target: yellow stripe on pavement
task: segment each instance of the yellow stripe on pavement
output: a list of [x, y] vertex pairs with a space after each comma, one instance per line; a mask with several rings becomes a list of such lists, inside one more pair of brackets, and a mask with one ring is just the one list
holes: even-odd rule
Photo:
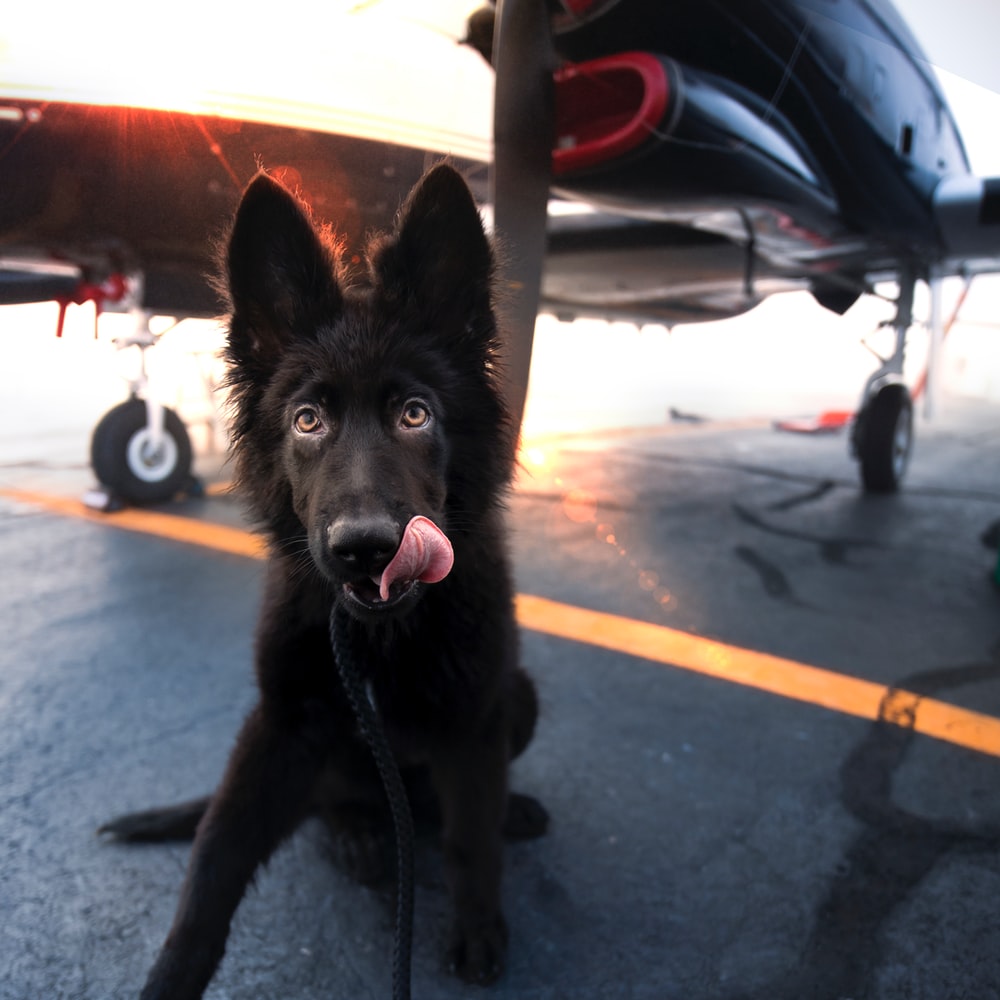
[[[912, 693], [787, 659], [704, 638], [664, 626], [572, 606], [531, 595], [517, 595], [518, 622], [525, 628], [672, 666], [873, 721], [879, 718], [912, 728], [917, 732], [991, 755], [1000, 756], [1000, 719]], [[884, 700], [891, 711], [882, 709]]]
[[35, 505], [54, 513], [81, 518], [106, 525], [205, 547], [237, 555], [262, 559], [266, 553], [266, 547], [261, 539], [247, 531], [174, 515], [134, 508], [128, 508], [115, 512], [106, 513], [93, 510], [77, 499], [15, 489], [0, 489], [0, 496], [19, 502]]
[[[526, 629], [586, 644], [752, 688], [863, 719], [888, 721], [934, 738], [1000, 758], [1000, 719], [852, 676], [701, 637], [661, 625], [568, 605], [535, 595], [519, 594], [516, 599], [517, 621]], [[92, 511], [77, 500], [29, 491], [0, 489], [0, 495], [56, 513], [252, 558], [263, 558], [267, 549], [257, 536], [242, 530], [163, 513], [134, 509], [105, 514]]]

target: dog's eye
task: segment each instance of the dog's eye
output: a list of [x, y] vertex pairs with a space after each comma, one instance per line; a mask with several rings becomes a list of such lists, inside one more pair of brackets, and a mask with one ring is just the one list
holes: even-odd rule
[[431, 417], [430, 411], [426, 405], [418, 400], [409, 400], [404, 407], [400, 418], [400, 422], [403, 427], [410, 429], [417, 429], [425, 427], [429, 424]]
[[322, 428], [322, 422], [316, 411], [310, 408], [302, 408], [295, 414], [294, 421], [294, 427], [299, 433], [306, 434], [311, 434], [316, 432]]

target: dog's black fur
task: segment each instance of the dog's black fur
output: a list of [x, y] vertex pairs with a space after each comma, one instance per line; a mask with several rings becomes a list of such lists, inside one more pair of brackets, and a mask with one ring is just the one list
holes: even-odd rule
[[[256, 669], [260, 698], [242, 728], [220, 787], [209, 799], [120, 818], [103, 829], [124, 839], [165, 839], [197, 832], [173, 927], [141, 993], [144, 1000], [200, 997], [223, 955], [231, 918], [256, 870], [308, 815], [324, 817], [353, 872], [366, 881], [379, 875], [386, 832], [382, 787], [338, 680], [327, 632], [332, 605], [346, 609], [354, 652], [409, 786], [434, 790], [454, 913], [448, 956], [453, 970], [468, 981], [491, 982], [501, 971], [507, 940], [500, 899], [501, 836], [538, 836], [546, 826], [546, 812], [532, 799], [507, 792], [507, 766], [531, 739], [537, 711], [534, 686], [521, 669], [501, 505], [514, 463], [511, 424], [500, 393], [493, 294], [494, 258], [467, 186], [453, 168], [442, 164], [427, 174], [410, 195], [393, 234], [371, 245], [368, 280], [352, 285], [342, 274], [335, 245], [294, 196], [263, 172], [249, 184], [227, 243], [225, 286], [232, 304], [227, 353], [235, 411], [234, 442], [237, 481], [271, 546], [256, 638]], [[454, 548], [454, 569], [442, 582], [396, 584], [387, 601], [379, 601], [369, 580], [390, 561], [412, 516], [425, 515], [447, 533]]]

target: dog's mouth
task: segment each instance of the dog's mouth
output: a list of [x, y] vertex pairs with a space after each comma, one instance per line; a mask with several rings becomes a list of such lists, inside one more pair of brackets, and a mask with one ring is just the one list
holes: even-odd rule
[[453, 566], [454, 556], [451, 544], [444, 532], [431, 519], [418, 515], [411, 519], [404, 530], [398, 549], [390, 561], [378, 575], [349, 581], [343, 585], [344, 594], [352, 604], [366, 611], [382, 613], [398, 608], [406, 603], [419, 589], [420, 584], [439, 582], [447, 576]]
[[377, 613], [386, 613], [397, 609], [407, 603], [409, 599], [416, 594], [420, 582], [413, 580], [396, 582], [390, 585], [386, 597], [383, 597], [380, 582], [372, 579], [344, 583], [342, 589], [348, 601], [366, 611]]

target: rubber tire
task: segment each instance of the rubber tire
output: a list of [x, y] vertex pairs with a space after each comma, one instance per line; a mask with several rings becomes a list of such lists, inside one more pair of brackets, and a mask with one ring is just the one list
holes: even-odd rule
[[908, 389], [903, 384], [895, 383], [884, 387], [869, 401], [860, 417], [862, 426], [857, 443], [857, 447], [862, 483], [867, 492], [880, 494], [897, 492], [905, 474], [913, 444], [913, 406]]
[[95, 428], [91, 441], [91, 464], [98, 481], [116, 496], [133, 504], [155, 503], [170, 499], [191, 480], [192, 448], [184, 424], [173, 410], [164, 407], [164, 433], [168, 439], [162, 466], [147, 465], [136, 471], [136, 453], [140, 451], [147, 424], [147, 410], [144, 400], [133, 398], [113, 408], [105, 414]]

